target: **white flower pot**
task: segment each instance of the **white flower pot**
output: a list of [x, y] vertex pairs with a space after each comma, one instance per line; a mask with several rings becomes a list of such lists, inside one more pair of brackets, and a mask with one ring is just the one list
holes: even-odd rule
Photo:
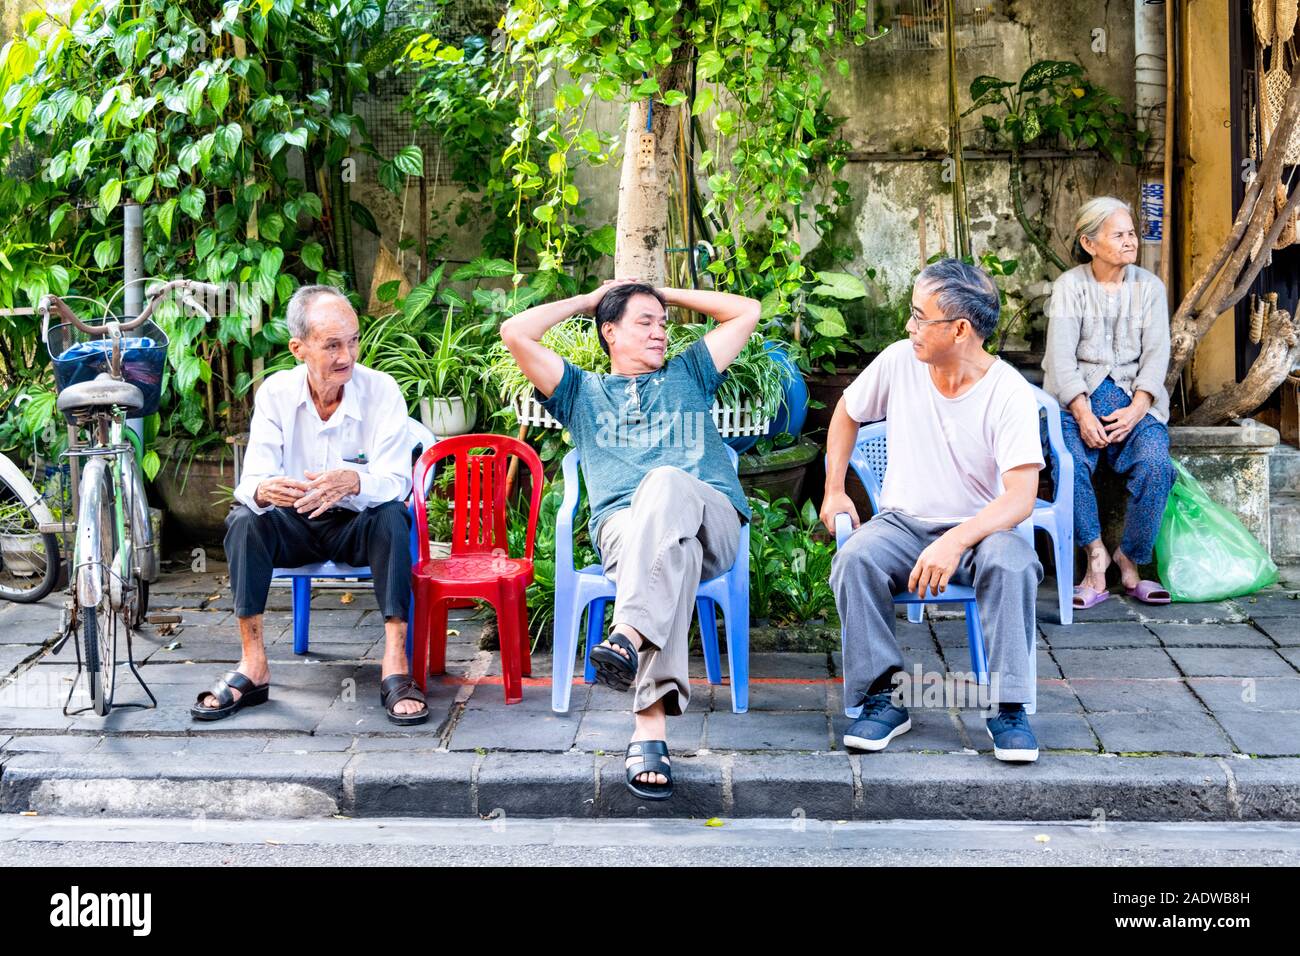
[[428, 399], [423, 397], [420, 401], [420, 413], [422, 423], [439, 438], [471, 433], [477, 421], [477, 409], [474, 403], [467, 405], [461, 397], [447, 399], [443, 398]]
[[6, 570], [17, 577], [29, 577], [42, 572], [46, 560], [41, 535], [34, 533], [29, 534], [0, 534], [0, 557]]

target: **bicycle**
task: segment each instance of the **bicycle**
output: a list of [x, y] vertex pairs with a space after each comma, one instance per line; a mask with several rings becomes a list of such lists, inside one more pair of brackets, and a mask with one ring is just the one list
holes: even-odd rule
[[[158, 411], [167, 335], [150, 319], [162, 297], [177, 290], [183, 302], [210, 318], [210, 314], [192, 297], [196, 291], [218, 298], [223, 294], [217, 287], [189, 280], [175, 280], [158, 287], [137, 317], [125, 322], [107, 318], [99, 325], [87, 325], [56, 295], [41, 298], [42, 337], [54, 361], [57, 390], [56, 408], [74, 425], [90, 429], [90, 444], [64, 451], [63, 456], [84, 459], [69, 578], [72, 600], [64, 639], [75, 637], [78, 669], [63, 709], [69, 717], [89, 709], [104, 717], [112, 710], [116, 683], [118, 622], [126, 629], [127, 665], [151, 702], [129, 702], [119, 707], [156, 708], [157, 702], [135, 666], [130, 633], [143, 624], [148, 605], [148, 585], [157, 578], [158, 568], [142, 472], [137, 460], [136, 435], [124, 426], [128, 417], [146, 416]], [[89, 686], [90, 706], [68, 710], [83, 670]], [[140, 329], [148, 334], [128, 340], [123, 333]], [[51, 310], [65, 322], [49, 328]], [[77, 331], [89, 338], [78, 341]]]

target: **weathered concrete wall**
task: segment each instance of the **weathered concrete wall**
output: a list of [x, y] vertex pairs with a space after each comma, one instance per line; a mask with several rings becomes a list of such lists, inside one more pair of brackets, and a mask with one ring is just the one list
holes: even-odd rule
[[[947, 149], [946, 59], [942, 50], [902, 51], [889, 39], [841, 50], [852, 66], [848, 81], [833, 80], [832, 110], [846, 117], [844, 132], [856, 155], [843, 172], [854, 200], [829, 239], [856, 252], [849, 268], [859, 273], [874, 267], [891, 300], [907, 294], [910, 277], [928, 255], [953, 246], [951, 187], [942, 181], [941, 163], [871, 158], [871, 154]], [[1131, 112], [1134, 93], [1132, 4], [1033, 3], [1020, 0], [995, 1], [988, 44], [964, 50], [958, 59], [959, 101], [968, 106], [968, 86], [976, 75], [987, 73], [1014, 79], [1038, 59], [1072, 59], [1081, 63], [1092, 80], [1122, 98]], [[1065, 240], [1077, 203], [1091, 194], [1111, 193], [1136, 201], [1135, 171], [1087, 157], [1029, 161], [1026, 203], [1032, 216], [1048, 201], [1059, 253], [1065, 254]], [[1013, 289], [1051, 276], [1014, 221], [1005, 159], [968, 161], [968, 199], [976, 254], [990, 248], [1005, 258], [1020, 258], [1022, 268], [1009, 284]], [[589, 203], [588, 221], [597, 224], [613, 220], [617, 212], [618, 163], [581, 172], [576, 179]], [[621, 128], [625, 111], [619, 107], [597, 102], [588, 117], [588, 125], [604, 130]], [[966, 149], [984, 150], [991, 145], [977, 115], [962, 120]], [[453, 233], [454, 258], [469, 258], [475, 253], [473, 224]], [[1102, 55], [1091, 51], [1092, 29], [1105, 29], [1108, 49]], [[823, 239], [805, 229], [804, 249], [811, 253]]]

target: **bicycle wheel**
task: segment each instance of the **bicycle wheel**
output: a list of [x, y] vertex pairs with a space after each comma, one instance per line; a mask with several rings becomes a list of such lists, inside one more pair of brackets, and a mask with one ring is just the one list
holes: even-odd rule
[[[102, 596], [97, 606], [80, 606], [81, 638], [93, 712], [105, 717], [111, 709], [114, 695], [118, 609], [113, 604], [113, 579], [119, 574], [113, 563], [117, 551], [114, 506], [114, 486], [107, 468], [88, 468], [83, 488], [82, 507], [77, 528], [98, 528], [98, 533], [94, 540], [87, 539], [85, 552], [77, 555], [78, 563], [99, 563], [103, 570]], [[102, 484], [98, 494], [91, 494], [90, 483], [97, 480]]]
[[0, 598], [20, 603], [34, 603], [46, 597], [56, 586], [60, 569], [59, 543], [54, 533], [40, 533], [37, 516], [25, 502], [33, 499], [35, 492], [25, 480], [0, 472]]

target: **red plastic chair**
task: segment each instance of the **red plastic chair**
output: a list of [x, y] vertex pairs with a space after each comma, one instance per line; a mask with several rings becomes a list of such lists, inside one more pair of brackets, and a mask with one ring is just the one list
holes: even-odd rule
[[[543, 466], [536, 452], [521, 440], [497, 434], [471, 434], [442, 439], [421, 455], [414, 468], [414, 487], [423, 489], [428, 471], [441, 459], [455, 455], [454, 516], [450, 557], [431, 559], [424, 496], [414, 495], [418, 556], [412, 572], [415, 623], [412, 674], [423, 691], [428, 673], [444, 674], [448, 601], [470, 597], [491, 602], [497, 613], [506, 704], [522, 701], [522, 677], [532, 675], [525, 591], [533, 579], [533, 553], [543, 485]], [[513, 456], [528, 466], [532, 478], [529, 516], [524, 557], [508, 556], [505, 497], [509, 459]]]

